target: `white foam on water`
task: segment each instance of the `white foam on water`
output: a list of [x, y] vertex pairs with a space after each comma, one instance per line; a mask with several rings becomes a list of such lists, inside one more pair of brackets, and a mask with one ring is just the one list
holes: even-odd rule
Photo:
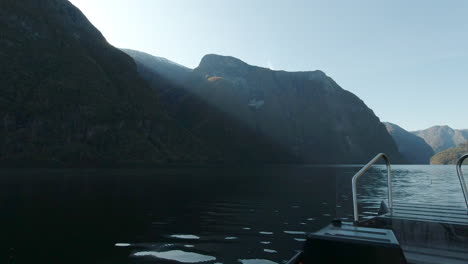
[[239, 261], [243, 264], [276, 264], [278, 263], [269, 260], [263, 259], [239, 259]]
[[299, 231], [282, 231], [287, 234], [292, 234], [296, 235], [301, 234], [305, 235], [306, 233], [307, 232]]
[[141, 257], [149, 256], [161, 259], [172, 260], [184, 263], [195, 263], [212, 261], [216, 260], [216, 258], [212, 256], [204, 255], [196, 253], [191, 252], [187, 252], [180, 250], [172, 250], [170, 251], [163, 252], [149, 251], [144, 251], [135, 253], [134, 256]]
[[241, 229], [245, 230], [251, 230], [251, 228], [249, 227], [245, 227]]
[[193, 248], [195, 246], [193, 245], [184, 245], [184, 247], [189, 248]]
[[277, 253], [277, 251], [272, 249], [264, 249], [264, 252], [271, 253]]
[[259, 231], [260, 234], [265, 235], [271, 235], [274, 233], [272, 232], [261, 231], [260, 233]]
[[237, 237], [225, 237], [225, 240], [232, 240], [239, 239]]
[[271, 244], [271, 242], [267, 241], [262, 241], [259, 243], [264, 244]]
[[132, 245], [128, 243], [127, 243], [116, 243], [115, 246], [118, 247], [128, 247]]
[[303, 238], [294, 238], [294, 240], [301, 242], [305, 242], [307, 240]]
[[184, 239], [200, 239], [200, 237], [194, 235], [186, 234], [176, 234], [169, 236], [173, 238]]

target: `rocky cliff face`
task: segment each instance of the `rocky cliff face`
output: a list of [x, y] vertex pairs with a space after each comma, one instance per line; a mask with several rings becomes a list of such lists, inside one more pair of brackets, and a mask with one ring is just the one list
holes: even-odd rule
[[[392, 138], [374, 114], [361, 100], [351, 93], [344, 90], [321, 71], [307, 72], [293, 72], [275, 71], [249, 65], [242, 61], [232, 57], [213, 55], [207, 55], [202, 59], [200, 64], [186, 81], [183, 90], [210, 108], [222, 112], [229, 120], [233, 120], [252, 131], [257, 138], [263, 138], [273, 143], [292, 155], [295, 161], [315, 163], [359, 163], [366, 162], [379, 152], [386, 152], [397, 162], [403, 161]], [[148, 80], [147, 70], [151, 68], [150, 64], [134, 57]], [[205, 125], [213, 124], [213, 120], [207, 119]], [[164, 74], [153, 68], [155, 75]], [[168, 101], [166, 97], [160, 101]]]
[[429, 164], [431, 158], [434, 154], [433, 149], [421, 138], [405, 130], [397, 125], [390, 123], [384, 123], [388, 131], [393, 138], [397, 145], [400, 152], [407, 161], [412, 164]]
[[412, 132], [416, 135], [424, 139], [433, 149], [435, 153], [436, 153], [452, 148], [456, 147], [468, 141], [468, 135], [467, 130], [457, 130], [453, 129], [448, 126], [433, 126], [433, 127], [423, 130]]
[[155, 94], [139, 76], [134, 61], [124, 53], [108, 44], [99, 31], [93, 27], [83, 14], [66, 0], [2, 0], [0, 7], [0, 161], [29, 161], [78, 164], [82, 163], [119, 162], [159, 162], [194, 160], [202, 160], [207, 158], [205, 149], [194, 137], [185, 131], [160, 108]]

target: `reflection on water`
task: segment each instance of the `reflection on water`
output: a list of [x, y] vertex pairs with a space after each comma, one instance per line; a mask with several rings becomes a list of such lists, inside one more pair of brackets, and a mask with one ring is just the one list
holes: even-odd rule
[[169, 236], [173, 238], [186, 239], [200, 239], [200, 237], [193, 235], [187, 235], [179, 234], [176, 234]]
[[299, 231], [282, 231], [287, 234], [300, 235], [305, 235], [306, 233], [307, 232]]
[[127, 243], [116, 243], [115, 246], [118, 247], [127, 247], [132, 245], [128, 243]]
[[278, 263], [269, 260], [261, 259], [239, 259], [239, 261], [243, 264], [276, 264]]
[[[0, 263], [126, 263], [224, 263], [266, 264], [286, 262], [304, 243], [306, 233], [315, 231], [327, 224], [336, 217], [350, 222], [352, 215], [351, 177], [359, 170], [361, 166], [316, 167], [312, 166], [277, 166], [258, 168], [201, 168], [134, 170], [25, 170], [3, 171], [0, 180], [0, 226], [8, 227], [4, 232], [6, 239], [0, 240]], [[454, 166], [393, 166], [393, 179], [394, 199], [398, 201], [429, 202], [463, 205], [463, 199]], [[381, 200], [387, 197], [385, 166], [377, 166], [360, 179], [358, 190], [362, 215], [374, 215], [377, 211]]]
[[179, 250], [170, 250], [172, 251], [160, 252], [145, 251], [134, 253], [134, 256], [139, 257], [144, 257], [149, 256], [157, 258], [162, 259], [172, 260], [184, 263], [193, 263], [213, 261], [217, 259], [213, 256], [209, 256], [195, 253], [191, 252], [187, 252]]

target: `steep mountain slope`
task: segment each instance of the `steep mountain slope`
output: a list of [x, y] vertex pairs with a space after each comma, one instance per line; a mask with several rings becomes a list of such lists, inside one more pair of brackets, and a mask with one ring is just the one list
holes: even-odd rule
[[433, 149], [435, 153], [443, 151], [447, 149], [456, 147], [468, 141], [468, 135], [467, 130], [455, 130], [447, 126], [433, 126], [433, 127], [423, 130], [412, 132], [416, 135], [424, 139]]
[[166, 115], [159, 106], [155, 94], [139, 76], [134, 61], [124, 53], [108, 44], [99, 31], [93, 27], [83, 14], [66, 0], [1, 0], [0, 5], [0, 116], [2, 121], [0, 125], [0, 161], [29, 161], [78, 164], [83, 163], [120, 162], [157, 162], [199, 160], [207, 159], [205, 146]]
[[[446, 164], [456, 164], [459, 158], [463, 155], [468, 153], [468, 143], [464, 143], [466, 144], [462, 144], [457, 147], [448, 149], [444, 151], [438, 153], [431, 158], [431, 164], [435, 165]], [[465, 161], [464, 164], [468, 164], [468, 161]]]
[[[314, 163], [364, 163], [379, 152], [388, 152], [395, 162], [403, 161], [392, 138], [371, 110], [355, 95], [342, 89], [330, 78], [320, 71], [310, 72], [293, 72], [275, 71], [249, 65], [235, 58], [216, 55], [206, 55], [187, 80], [183, 90], [211, 107], [226, 114], [232, 119], [254, 131], [256, 135], [261, 135], [294, 155], [296, 160]], [[138, 62], [138, 58], [134, 57], [140, 66], [148, 70], [148, 63]], [[173, 93], [180, 93], [181, 89], [174, 89]], [[154, 69], [155, 74], [165, 74]], [[161, 98], [162, 102], [171, 100]]]
[[400, 152], [403, 156], [409, 163], [416, 164], [429, 164], [431, 158], [434, 154], [434, 152], [430, 146], [421, 138], [405, 130], [397, 125], [390, 123], [384, 123], [388, 131], [393, 138], [397, 145]]
[[[153, 72], [159, 73], [159, 75], [163, 76], [169, 80], [177, 84], [183, 84], [189, 76], [192, 70], [184, 66], [171, 61], [165, 58], [161, 57], [153, 56], [149, 54], [142, 52], [129, 49], [122, 49], [122, 51], [126, 53], [132, 57], [139, 64], [149, 69]], [[151, 76], [145, 75], [146, 79], [151, 78]]]

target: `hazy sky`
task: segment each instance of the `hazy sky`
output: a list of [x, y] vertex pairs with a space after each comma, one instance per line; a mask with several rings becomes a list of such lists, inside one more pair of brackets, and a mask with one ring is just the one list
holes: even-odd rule
[[94, 0], [70, 0], [80, 9], [114, 46], [134, 49], [164, 57], [189, 67], [196, 67], [203, 55], [210, 53], [235, 56], [250, 64], [289, 71], [302, 71], [319, 69], [325, 72], [344, 88], [356, 94], [384, 121], [393, 122], [409, 130], [423, 129], [435, 125], [447, 124], [454, 128], [468, 128], [468, 0], [364, 0], [323, 1], [307, 0]]

